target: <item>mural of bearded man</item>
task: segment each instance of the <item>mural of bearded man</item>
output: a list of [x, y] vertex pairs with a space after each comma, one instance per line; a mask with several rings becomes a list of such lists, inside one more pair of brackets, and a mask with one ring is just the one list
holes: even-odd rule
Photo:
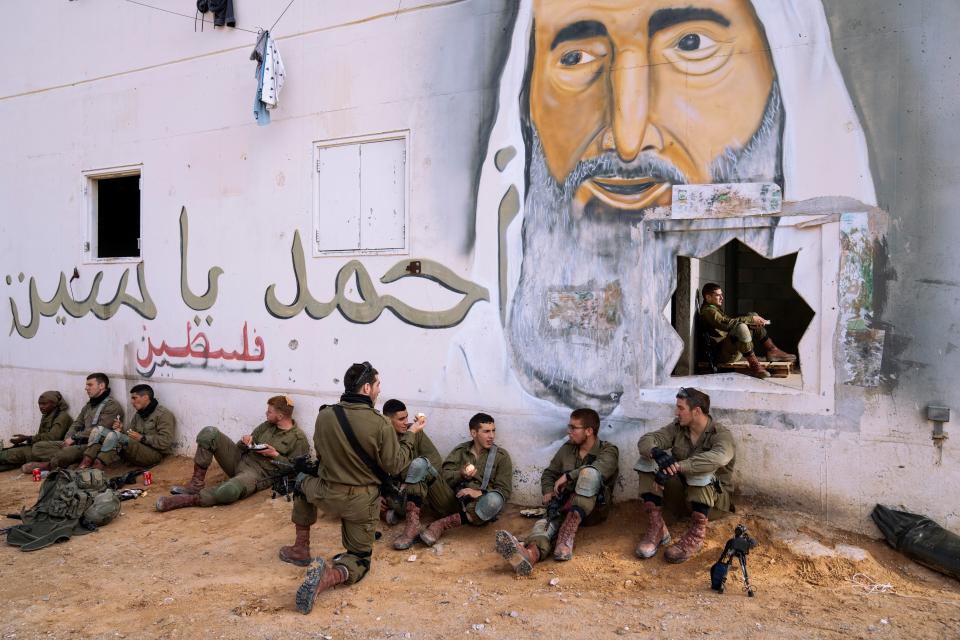
[[[864, 136], [832, 52], [829, 30], [820, 0], [647, 0], [532, 0], [520, 2], [508, 58], [501, 77], [499, 106], [481, 176], [477, 222], [477, 275], [496, 282], [508, 359], [520, 384], [534, 396], [572, 407], [593, 406], [608, 414], [627, 390], [649, 384], [654, 363], [644, 339], [660, 311], [642, 296], [651, 280], [672, 278], [673, 274], [644, 272], [644, 253], [659, 250], [642, 236], [642, 219], [656, 207], [670, 206], [672, 185], [741, 182], [777, 182], [794, 202], [821, 196], [848, 196], [872, 205], [875, 199]], [[483, 260], [493, 252], [500, 261]]]

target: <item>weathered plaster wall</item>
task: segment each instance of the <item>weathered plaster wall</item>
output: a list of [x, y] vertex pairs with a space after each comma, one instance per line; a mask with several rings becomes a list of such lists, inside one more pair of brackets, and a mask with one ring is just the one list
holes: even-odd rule
[[[565, 6], [495, 1], [377, 2], [295, 3], [275, 30], [289, 76], [271, 125], [257, 128], [252, 119], [254, 35], [241, 31], [194, 32], [190, 20], [125, 3], [110, 10], [74, 2], [40, 9], [30, 2], [7, 3], [14, 47], [44, 46], [0, 78], [0, 133], [7, 151], [0, 160], [0, 280], [21, 324], [0, 339], [0, 437], [36, 427], [36, 395], [48, 388], [61, 389], [78, 411], [86, 372], [104, 370], [119, 396], [149, 372], [149, 382], [179, 417], [181, 449], [188, 453], [198, 429], [213, 423], [238, 436], [260, 421], [266, 397], [281, 390], [297, 397], [296, 419], [310, 431], [317, 407], [338, 397], [348, 364], [369, 358], [383, 372], [383, 398], [398, 397], [430, 416], [429, 431], [443, 452], [465, 436], [468, 416], [483, 409], [498, 417], [498, 440], [515, 455], [521, 501], [533, 498], [539, 470], [562, 440], [570, 404], [587, 404], [608, 412], [601, 434], [621, 447], [622, 498], [635, 498], [634, 453], [638, 435], [670, 421], [677, 386], [704, 387], [739, 435], [738, 480], [744, 491], [776, 495], [838, 522], [870, 530], [866, 514], [878, 500], [927, 513], [955, 529], [960, 525], [958, 503], [934, 489], [960, 481], [957, 450], [948, 439], [939, 462], [922, 412], [927, 403], [958, 404], [950, 375], [956, 367], [958, 262], [952, 250], [958, 224], [949, 213], [955, 197], [957, 64], [949, 47], [960, 10], [948, 0], [901, 5], [893, 0], [825, 1], [830, 33], [801, 30], [798, 43], [771, 41], [773, 68], [782, 82], [786, 128], [808, 121], [781, 141], [781, 165], [762, 181], [786, 180], [784, 218], [672, 220], [665, 205], [600, 228], [579, 222], [566, 229], [584, 251], [622, 258], [610, 277], [602, 261], [564, 272], [565, 249], [523, 236], [524, 223], [532, 227], [530, 130], [559, 126], [560, 120], [530, 118], [529, 12]], [[797, 391], [735, 375], [670, 378], [682, 345], [662, 314], [675, 284], [676, 255], [704, 257], [735, 237], [770, 259], [799, 251], [793, 286], [817, 314], [800, 343], [804, 385]], [[409, 254], [357, 257], [369, 285], [334, 281], [351, 257], [312, 257], [313, 142], [396, 130], [410, 131]], [[143, 288], [137, 286], [137, 263], [84, 264], [84, 171], [141, 163]], [[572, 278], [547, 282], [550, 316], [524, 350], [517, 348], [510, 311], [525, 268]], [[842, 76], [830, 88], [787, 78], [829, 35]], [[272, 284], [279, 305], [291, 305], [305, 285], [320, 303], [338, 298], [340, 306], [312, 317], [307, 309], [286, 320], [267, 310], [264, 294]], [[168, 364], [147, 365], [150, 346], [196, 347], [201, 331], [212, 350], [242, 351], [250, 360], [170, 355]], [[778, 15], [807, 15], [818, 0], [756, 1], [767, 37], [776, 40]], [[240, 27], [269, 26], [286, 2], [244, 3]], [[102, 270], [99, 302], [111, 300], [126, 269], [130, 305], [79, 307]], [[49, 301], [76, 265], [81, 275], [32, 327], [30, 281], [36, 278], [37, 300]], [[850, 164], [831, 146], [843, 139], [866, 152], [870, 166], [845, 183]], [[437, 266], [436, 277], [381, 278], [415, 259]], [[680, 128], [703, 138], [717, 129], [706, 115]], [[527, 366], [559, 339], [562, 362]], [[212, 267], [222, 268], [216, 293], [198, 305]], [[295, 277], [296, 231], [305, 254], [299, 283]], [[848, 91], [855, 110], [848, 119], [842, 109], [841, 90]], [[761, 47], [745, 55], [761, 67], [768, 54]], [[585, 122], [595, 113], [583, 105], [572, 113]], [[796, 144], [824, 151], [801, 159]], [[186, 208], [189, 233], [181, 233], [181, 209]], [[181, 252], [185, 251], [186, 285], [181, 283]], [[543, 248], [551, 261], [531, 262]], [[387, 294], [396, 301], [376, 315]], [[446, 312], [469, 299], [464, 313]], [[864, 194], [876, 190], [877, 210]]]

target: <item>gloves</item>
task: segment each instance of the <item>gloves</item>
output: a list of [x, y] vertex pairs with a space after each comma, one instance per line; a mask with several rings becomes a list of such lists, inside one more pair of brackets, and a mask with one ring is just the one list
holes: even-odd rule
[[677, 462], [671, 454], [661, 449], [654, 447], [651, 451], [651, 455], [661, 470], [666, 469]]

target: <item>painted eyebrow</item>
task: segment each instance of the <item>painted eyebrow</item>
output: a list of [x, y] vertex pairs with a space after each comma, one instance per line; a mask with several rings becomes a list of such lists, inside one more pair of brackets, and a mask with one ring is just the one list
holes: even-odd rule
[[730, 21], [723, 15], [711, 9], [705, 8], [689, 7], [685, 8], [672, 8], [657, 10], [650, 18], [648, 24], [648, 34], [650, 38], [659, 31], [682, 23], [694, 21], [706, 21], [713, 22], [725, 27], [730, 27]]
[[572, 23], [562, 28], [555, 36], [550, 46], [550, 50], [554, 49], [563, 42], [583, 39], [607, 35], [607, 29], [602, 23], [592, 20], [585, 20]]

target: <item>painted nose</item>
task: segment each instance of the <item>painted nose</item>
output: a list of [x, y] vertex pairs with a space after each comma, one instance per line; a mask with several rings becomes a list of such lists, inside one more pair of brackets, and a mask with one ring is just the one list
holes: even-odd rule
[[612, 145], [623, 162], [632, 162], [641, 151], [649, 148], [661, 149], [663, 145], [661, 133], [650, 121], [650, 68], [646, 56], [638, 52], [626, 51], [619, 55], [611, 73], [612, 113]]

